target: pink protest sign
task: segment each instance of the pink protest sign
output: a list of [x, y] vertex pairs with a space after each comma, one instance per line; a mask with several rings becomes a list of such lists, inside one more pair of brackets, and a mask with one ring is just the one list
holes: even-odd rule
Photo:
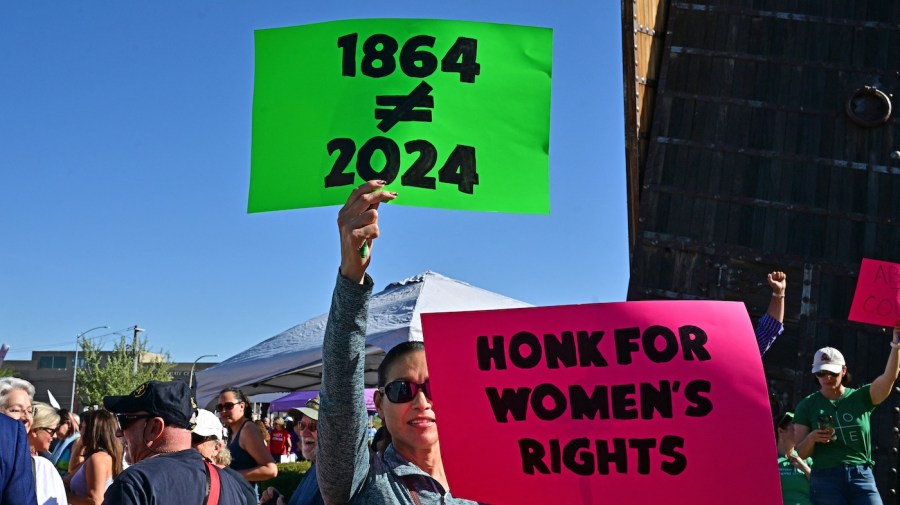
[[735, 302], [661, 301], [568, 306], [421, 315], [443, 463], [453, 495], [494, 504], [529, 503], [638, 504], [664, 502], [668, 504], [720, 503], [756, 505], [781, 502], [773, 424], [759, 350], [744, 305]]
[[848, 320], [890, 327], [894, 327], [900, 320], [900, 264], [864, 258], [861, 265], [857, 285]]

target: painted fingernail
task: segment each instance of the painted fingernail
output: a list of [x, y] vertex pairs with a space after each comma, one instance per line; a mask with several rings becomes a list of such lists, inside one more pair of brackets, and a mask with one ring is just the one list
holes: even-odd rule
[[386, 185], [387, 183], [387, 182], [383, 180], [379, 180], [376, 182], [382, 185]]

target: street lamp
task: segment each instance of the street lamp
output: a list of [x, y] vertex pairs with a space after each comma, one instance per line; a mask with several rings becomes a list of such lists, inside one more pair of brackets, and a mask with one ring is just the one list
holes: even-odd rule
[[138, 354], [139, 341], [138, 336], [138, 332], [144, 332], [145, 330], [140, 328], [136, 325], [134, 325], [133, 330], [134, 334], [132, 351], [134, 355], [133, 374], [137, 375], [138, 369], [139, 358], [141, 358]]
[[218, 354], [206, 354], [208, 355], [203, 355], [199, 357], [195, 360], [194, 361], [191, 368], [189, 378], [189, 389], [192, 389], [192, 386], [195, 366], [200, 359], [207, 357], [218, 357]]
[[108, 329], [110, 326], [98, 326], [82, 332], [76, 336], [76, 343], [75, 354], [73, 364], [73, 380], [71, 394], [70, 408], [70, 412], [74, 411], [74, 407], [76, 387], [77, 371], [78, 365], [77, 361], [78, 355], [78, 349], [79, 339], [83, 338], [85, 334], [98, 329]]

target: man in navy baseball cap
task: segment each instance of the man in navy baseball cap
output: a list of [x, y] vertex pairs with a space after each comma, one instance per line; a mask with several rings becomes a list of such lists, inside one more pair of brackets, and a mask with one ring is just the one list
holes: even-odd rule
[[221, 505], [242, 505], [248, 502], [241, 483], [233, 476], [204, 461], [202, 455], [191, 447], [191, 431], [196, 420], [197, 410], [188, 385], [180, 381], [159, 382], [149, 381], [139, 386], [129, 395], [104, 397], [105, 408], [116, 414], [119, 425], [116, 435], [121, 438], [131, 465], [116, 478], [106, 491], [104, 504], [130, 505], [149, 505], [155, 503], [176, 503], [186, 505], [202, 505], [206, 503], [217, 503]]
[[197, 411], [197, 407], [192, 398], [190, 388], [183, 381], [171, 381], [167, 382], [149, 381], [137, 387], [131, 394], [124, 396], [105, 396], [104, 405], [106, 409], [115, 414], [131, 414], [141, 412], [162, 418], [167, 425], [175, 425], [190, 430], [194, 428]]

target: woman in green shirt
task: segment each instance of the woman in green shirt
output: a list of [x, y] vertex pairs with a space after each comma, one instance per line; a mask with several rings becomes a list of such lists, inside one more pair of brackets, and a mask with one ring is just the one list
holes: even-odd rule
[[815, 463], [810, 480], [810, 497], [813, 505], [882, 505], [872, 472], [873, 465], [869, 417], [875, 407], [886, 400], [898, 376], [898, 364], [900, 324], [894, 329], [889, 356], [884, 372], [871, 383], [856, 389], [848, 387], [849, 379], [844, 357], [838, 350], [828, 347], [820, 349], [815, 353], [812, 371], [820, 385], [820, 390], [801, 400], [796, 409], [794, 433], [799, 455], [803, 458], [812, 457]]

